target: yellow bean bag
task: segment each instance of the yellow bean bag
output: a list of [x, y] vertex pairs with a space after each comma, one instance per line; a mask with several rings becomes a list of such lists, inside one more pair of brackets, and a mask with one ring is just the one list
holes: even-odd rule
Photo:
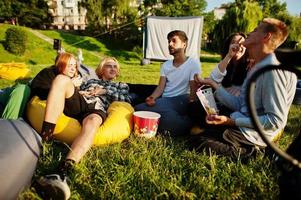
[[[125, 102], [113, 102], [110, 106], [108, 110], [108, 116], [105, 121], [98, 130], [94, 139], [94, 145], [99, 146], [120, 142], [129, 137], [132, 130], [132, 115], [134, 110], [130, 104]], [[65, 116], [67, 115], [62, 114], [59, 118], [56, 125], [54, 132], [54, 138], [61, 141], [71, 144], [76, 137], [81, 131], [81, 126], [79, 122], [75, 119]], [[42, 128], [46, 105], [46, 101], [42, 101], [36, 96], [34, 96], [27, 105], [26, 115], [33, 128], [40, 133]]]
[[30, 71], [28, 67], [23, 63], [0, 63], [0, 78], [1, 78], [9, 80], [13, 80], [20, 79], [24, 78], [28, 76]]

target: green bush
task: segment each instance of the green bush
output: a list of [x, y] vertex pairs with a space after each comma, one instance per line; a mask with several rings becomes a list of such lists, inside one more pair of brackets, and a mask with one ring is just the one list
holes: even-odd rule
[[19, 55], [23, 55], [26, 49], [27, 38], [27, 34], [25, 30], [19, 27], [11, 27], [7, 29], [5, 33], [6, 34], [5, 41], [5, 46], [6, 50], [13, 54]]

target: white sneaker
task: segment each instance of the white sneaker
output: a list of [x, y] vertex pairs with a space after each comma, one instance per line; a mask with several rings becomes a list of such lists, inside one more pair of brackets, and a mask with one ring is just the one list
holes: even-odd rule
[[66, 200], [70, 198], [71, 194], [70, 190], [65, 177], [63, 181], [61, 178], [58, 174], [50, 174], [52, 175], [47, 175], [44, 177], [42, 177], [37, 181], [38, 185], [38, 193], [40, 193], [45, 199], [60, 200]]

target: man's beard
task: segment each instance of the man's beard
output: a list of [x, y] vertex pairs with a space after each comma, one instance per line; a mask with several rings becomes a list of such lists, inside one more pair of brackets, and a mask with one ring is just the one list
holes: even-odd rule
[[175, 55], [181, 52], [183, 48], [170, 48], [169, 46], [169, 51], [170, 55]]

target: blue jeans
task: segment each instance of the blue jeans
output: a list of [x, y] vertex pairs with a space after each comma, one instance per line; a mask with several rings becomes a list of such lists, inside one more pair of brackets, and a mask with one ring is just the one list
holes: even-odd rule
[[155, 112], [160, 114], [161, 116], [159, 123], [158, 131], [162, 133], [162, 132], [166, 131], [170, 131], [172, 136], [173, 135], [182, 135], [188, 133], [193, 124], [191, 119], [189, 118], [187, 114], [188, 104], [188, 95], [180, 95], [182, 96], [170, 97], [163, 97], [156, 99], [156, 103], [153, 107], [148, 106], [144, 103], [136, 105], [135, 108], [136, 111], [150, 111]]

